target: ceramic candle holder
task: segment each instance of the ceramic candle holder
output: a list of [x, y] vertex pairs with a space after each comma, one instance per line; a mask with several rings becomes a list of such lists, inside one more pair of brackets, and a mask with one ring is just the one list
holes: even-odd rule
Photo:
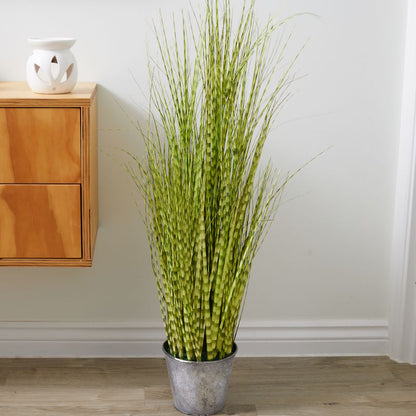
[[37, 93], [52, 94], [69, 93], [74, 87], [77, 80], [77, 67], [75, 58], [70, 49], [76, 40], [72, 38], [45, 38], [43, 39], [31, 38], [27, 41], [33, 49], [33, 54], [28, 58], [27, 65], [27, 82], [32, 91]]

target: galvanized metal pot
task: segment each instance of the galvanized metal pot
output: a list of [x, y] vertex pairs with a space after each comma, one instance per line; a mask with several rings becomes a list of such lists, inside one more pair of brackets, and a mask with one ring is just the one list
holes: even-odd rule
[[183, 413], [191, 415], [211, 415], [220, 412], [224, 407], [229, 378], [231, 373], [233, 363], [237, 349], [235, 344], [231, 355], [221, 360], [196, 362], [197, 361], [188, 361], [175, 358], [169, 352], [167, 341], [163, 344], [163, 350], [165, 357], [174, 401], [174, 405], [176, 409]]

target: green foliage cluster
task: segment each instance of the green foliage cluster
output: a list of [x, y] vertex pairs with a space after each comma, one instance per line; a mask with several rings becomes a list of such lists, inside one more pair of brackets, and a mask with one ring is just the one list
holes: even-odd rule
[[133, 155], [134, 162], [128, 166], [128, 171], [144, 196], [145, 206], [145, 219], [164, 324], [171, 353], [178, 358], [201, 361], [223, 358], [231, 353], [239, 323], [252, 263], [267, 229], [274, 216], [284, 188], [291, 176], [282, 177], [268, 165], [263, 169], [260, 163], [265, 141], [276, 116], [289, 95], [287, 87], [292, 82], [291, 69], [296, 57], [287, 64], [285, 55], [290, 35], [279, 35], [284, 22], [276, 24], [270, 19], [261, 30], [255, 18], [253, 2], [243, 7], [237, 23], [233, 22], [230, 0], [208, 0], [201, 15], [194, 12], [186, 18], [182, 15], [180, 30], [175, 22], [173, 34], [169, 37], [162, 16], [156, 32], [161, 64], [150, 64], [151, 84], [151, 102], [154, 115], [150, 117], [148, 128], [143, 132], [146, 148], [144, 161]]

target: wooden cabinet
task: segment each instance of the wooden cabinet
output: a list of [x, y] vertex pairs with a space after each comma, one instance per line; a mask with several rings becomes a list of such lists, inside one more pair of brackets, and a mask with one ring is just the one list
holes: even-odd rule
[[72, 93], [57, 95], [43, 95], [31, 93], [25, 83], [0, 83], [0, 266], [26, 265], [51, 266], [91, 266], [98, 223], [97, 168], [96, 85], [91, 83], [78, 83]]

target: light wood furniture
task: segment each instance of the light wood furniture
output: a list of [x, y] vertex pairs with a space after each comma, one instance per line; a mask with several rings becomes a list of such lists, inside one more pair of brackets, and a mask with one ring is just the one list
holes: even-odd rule
[[46, 95], [32, 93], [24, 82], [0, 82], [0, 266], [91, 266], [98, 223], [97, 170], [97, 108], [96, 87], [95, 83], [78, 83], [73, 92], [68, 94]]
[[[253, 358], [240, 358], [236, 357], [224, 411], [219, 415], [274, 416], [414, 416], [416, 412], [416, 366], [396, 363], [385, 357]], [[173, 407], [166, 367], [163, 359], [0, 359], [0, 416], [88, 416], [92, 415], [109, 416], [143, 415], [148, 416], [181, 416]]]

